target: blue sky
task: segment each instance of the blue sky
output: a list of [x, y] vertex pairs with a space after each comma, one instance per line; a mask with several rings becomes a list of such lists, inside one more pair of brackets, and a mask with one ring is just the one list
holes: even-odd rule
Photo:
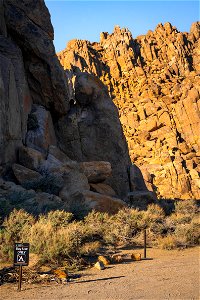
[[158, 23], [162, 23], [169, 22], [176, 26], [179, 31], [189, 31], [192, 23], [199, 20], [199, 1], [161, 1], [138, 1], [134, 0], [130, 1], [108, 1], [104, 0], [100, 1], [88, 1], [48, 0], [44, 0], [50, 12], [55, 35], [54, 44], [57, 52], [63, 50], [66, 46], [67, 42], [72, 39], [85, 39], [94, 42], [99, 41], [100, 32], [105, 31], [112, 33], [115, 25], [119, 25], [121, 27], [126, 27], [131, 31], [134, 38], [142, 34], [146, 34], [149, 29], [154, 30]]

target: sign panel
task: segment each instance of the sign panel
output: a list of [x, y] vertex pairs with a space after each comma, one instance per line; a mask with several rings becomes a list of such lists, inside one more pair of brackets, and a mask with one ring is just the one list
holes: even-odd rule
[[14, 266], [27, 266], [29, 263], [29, 243], [15, 243], [14, 248]]

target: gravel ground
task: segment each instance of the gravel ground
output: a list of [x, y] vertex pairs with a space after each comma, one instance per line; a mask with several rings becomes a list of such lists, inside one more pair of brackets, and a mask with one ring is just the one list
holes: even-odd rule
[[[79, 300], [120, 300], [143, 299], [180, 299], [178, 300], [188, 299], [195, 300], [200, 299], [199, 288], [200, 284], [199, 263], [199, 252], [200, 248], [196, 247], [191, 249], [169, 251], [156, 249], [148, 249], [148, 259], [137, 262], [128, 261], [124, 263], [115, 265], [111, 265], [104, 270], [100, 271], [94, 268], [81, 272], [81, 278], [65, 284], [60, 284], [52, 283], [48, 285], [33, 285], [22, 284], [22, 291], [18, 293], [16, 284], [6, 284], [0, 287], [0, 299], [4, 299], [21, 300], [26, 299], [30, 300], [35, 299], [43, 299], [52, 300], [56, 299]], [[142, 253], [142, 250], [136, 251], [127, 250], [122, 252], [129, 257], [132, 252], [138, 252]]]

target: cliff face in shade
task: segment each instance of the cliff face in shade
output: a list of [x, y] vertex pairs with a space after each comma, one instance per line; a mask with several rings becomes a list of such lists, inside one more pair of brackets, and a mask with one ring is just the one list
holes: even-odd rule
[[53, 44], [53, 29], [50, 20], [50, 15], [43, 1], [25, 0], [27, 1], [1, 0], [0, 3], [0, 65], [0, 127], [0, 164], [5, 164], [15, 160], [17, 147], [25, 143], [25, 139], [27, 128], [27, 123], [28, 115], [31, 111], [33, 103], [41, 105], [52, 112], [53, 117], [59, 117], [68, 111], [69, 102], [68, 93], [68, 87], [66, 82], [65, 75], [55, 54], [55, 50]]
[[68, 114], [60, 119], [56, 124], [56, 135], [57, 133], [59, 147], [71, 158], [78, 161], [107, 161], [111, 163], [112, 169], [112, 177], [106, 180], [106, 183], [108, 183], [122, 199], [126, 199], [129, 191], [130, 191], [129, 174], [129, 170], [131, 163], [129, 156], [127, 144], [121, 126], [117, 109], [109, 96], [106, 88], [98, 78], [88, 73], [77, 73], [75, 81], [75, 104], [72, 103]]
[[200, 104], [199, 100], [200, 88], [199, 74], [200, 70], [200, 60], [199, 56], [200, 50], [200, 22], [192, 23], [190, 33], [180, 32], [169, 23], [158, 25], [155, 30], [134, 39], [128, 29], [122, 29], [116, 25], [113, 34], [101, 33], [99, 43], [92, 43], [82, 40], [73, 40], [69, 42], [65, 50], [58, 53], [58, 58], [65, 69], [73, 69], [74, 65], [81, 70], [97, 75], [106, 84], [114, 102], [118, 107], [120, 118], [128, 144], [131, 159], [142, 171], [146, 184], [151, 189], [155, 191], [159, 197], [188, 199], [189, 198], [200, 198], [199, 164], [200, 160]]

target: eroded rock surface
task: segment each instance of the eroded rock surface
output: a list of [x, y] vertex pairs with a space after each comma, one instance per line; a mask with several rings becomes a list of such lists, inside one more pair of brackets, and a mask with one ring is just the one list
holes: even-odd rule
[[1, 0], [0, 3], [0, 69], [0, 124], [0, 164], [7, 164], [16, 160], [16, 148], [25, 143], [28, 116], [32, 108], [32, 103], [39, 104], [49, 110], [54, 118], [64, 114], [68, 111], [69, 103], [68, 88], [65, 75], [56, 56], [53, 41], [53, 29], [50, 20], [50, 15], [43, 1], [32, 1], [34, 0], [19, 1]]
[[108, 88], [109, 92], [118, 108], [121, 121], [128, 144], [131, 159], [137, 166], [141, 167], [146, 184], [150, 189], [155, 191], [159, 197], [188, 199], [189, 198], [200, 198], [199, 166], [200, 158], [200, 104], [199, 100], [200, 90], [199, 68], [200, 38], [200, 22], [192, 23], [190, 33], [180, 32], [169, 23], [159, 24], [154, 31], [149, 30], [147, 34], [134, 38], [129, 30], [115, 26], [113, 34], [101, 33], [99, 43], [92, 43], [82, 40], [73, 40], [69, 42], [66, 49], [58, 53], [58, 58], [68, 73], [76, 67], [81, 71], [85, 71], [98, 76]]
[[[93, 173], [94, 175], [96, 166], [101, 164], [100, 161], [110, 162], [112, 169], [112, 177], [108, 178], [107, 181], [115, 191], [119, 197], [126, 200], [129, 190], [130, 192], [129, 175], [129, 168], [131, 164], [128, 152], [128, 148], [126, 142], [119, 119], [117, 109], [109, 96], [106, 88], [97, 77], [87, 73], [75, 73], [76, 77], [75, 82], [75, 95], [76, 103], [71, 105], [69, 113], [65, 116], [59, 119], [56, 125], [56, 134], [58, 138], [59, 147], [72, 159], [82, 162], [89, 162], [84, 165], [87, 166], [92, 165], [91, 161], [98, 161], [100, 162], [93, 166]], [[105, 172], [101, 169], [101, 176]]]

